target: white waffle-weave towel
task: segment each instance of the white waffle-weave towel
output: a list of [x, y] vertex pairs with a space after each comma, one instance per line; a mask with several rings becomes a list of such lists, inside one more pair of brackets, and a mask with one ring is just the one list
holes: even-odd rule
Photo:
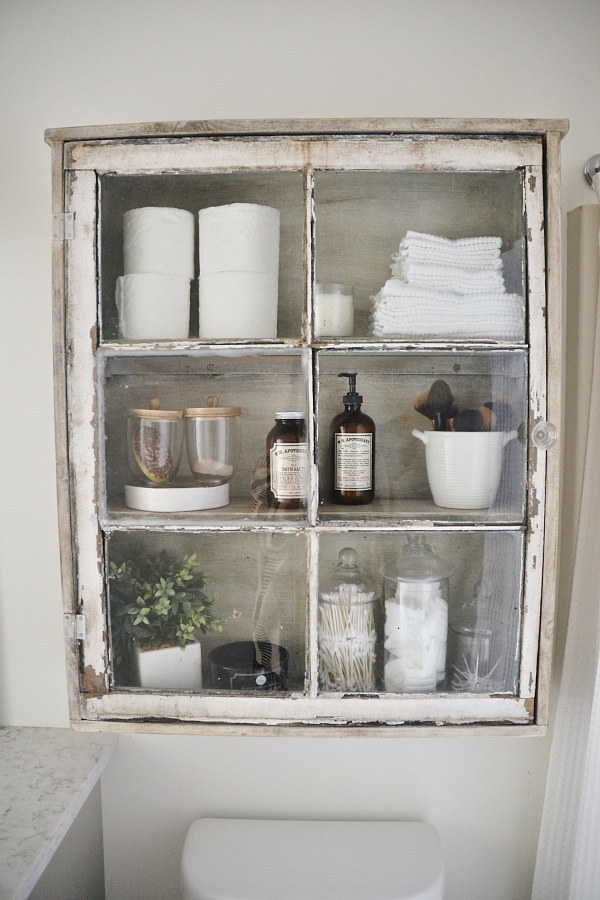
[[478, 251], [482, 250], [499, 251], [502, 245], [502, 238], [495, 236], [477, 236], [464, 238], [452, 239], [432, 234], [408, 230], [404, 239], [407, 245], [422, 245], [445, 249], [477, 250]]
[[393, 263], [391, 267], [392, 275], [400, 278], [409, 284], [449, 291], [459, 294], [469, 294], [504, 290], [504, 280], [502, 270], [481, 268], [477, 269], [469, 269], [456, 266], [449, 266], [400, 260]]
[[476, 269], [501, 269], [501, 238], [472, 238], [453, 240], [409, 231], [406, 236], [401, 240], [398, 253], [394, 257], [395, 262], [423, 263], [464, 268], [469, 270]]
[[380, 337], [412, 337], [443, 338], [448, 337], [516, 341], [524, 340], [524, 304], [520, 295], [497, 292], [483, 293], [479, 295], [462, 295], [433, 291], [407, 284], [397, 279], [390, 279], [372, 300], [371, 327], [373, 335]]

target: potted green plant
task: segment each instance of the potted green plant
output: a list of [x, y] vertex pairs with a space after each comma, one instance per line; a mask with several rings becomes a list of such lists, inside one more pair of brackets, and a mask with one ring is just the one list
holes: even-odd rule
[[163, 550], [157, 553], [133, 553], [127, 557], [116, 559], [110, 562], [109, 587], [112, 642], [116, 682], [123, 684], [133, 681], [131, 670], [139, 672], [139, 686], [147, 688], [199, 690], [202, 685], [200, 636], [210, 630], [221, 631], [222, 627], [212, 608], [214, 600], [206, 591], [207, 576], [200, 568], [195, 555], [179, 555]]

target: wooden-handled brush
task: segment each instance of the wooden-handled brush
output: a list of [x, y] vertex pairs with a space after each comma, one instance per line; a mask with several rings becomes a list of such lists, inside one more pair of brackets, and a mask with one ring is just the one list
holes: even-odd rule
[[496, 418], [492, 410], [486, 406], [475, 409], [466, 409], [459, 412], [448, 422], [449, 430], [458, 432], [462, 431], [471, 432], [490, 431], [494, 430]]
[[451, 390], [445, 381], [438, 380], [432, 384], [430, 389], [418, 395], [414, 402], [414, 409], [431, 421], [435, 430], [446, 430], [448, 419], [455, 415], [457, 410]]
[[451, 414], [454, 400], [451, 390], [445, 381], [438, 379], [432, 385], [427, 396], [427, 404], [432, 414], [431, 416], [433, 423], [434, 430], [439, 431], [446, 430], [447, 421]]

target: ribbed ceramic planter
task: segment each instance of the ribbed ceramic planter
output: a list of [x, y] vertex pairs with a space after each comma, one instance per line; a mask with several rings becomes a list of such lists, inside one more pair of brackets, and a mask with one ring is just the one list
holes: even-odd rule
[[434, 502], [438, 506], [450, 508], [486, 508], [493, 504], [499, 485], [502, 468], [504, 446], [511, 440], [517, 437], [517, 432], [450, 432], [440, 431], [424, 432], [413, 430], [412, 434], [425, 444], [427, 474]]

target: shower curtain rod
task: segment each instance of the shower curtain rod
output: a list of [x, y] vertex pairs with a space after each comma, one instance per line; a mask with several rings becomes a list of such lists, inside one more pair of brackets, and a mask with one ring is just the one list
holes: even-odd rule
[[594, 175], [600, 172], [600, 154], [596, 154], [589, 159], [586, 163], [584, 167], [584, 174], [590, 186], [593, 186], [592, 180]]

